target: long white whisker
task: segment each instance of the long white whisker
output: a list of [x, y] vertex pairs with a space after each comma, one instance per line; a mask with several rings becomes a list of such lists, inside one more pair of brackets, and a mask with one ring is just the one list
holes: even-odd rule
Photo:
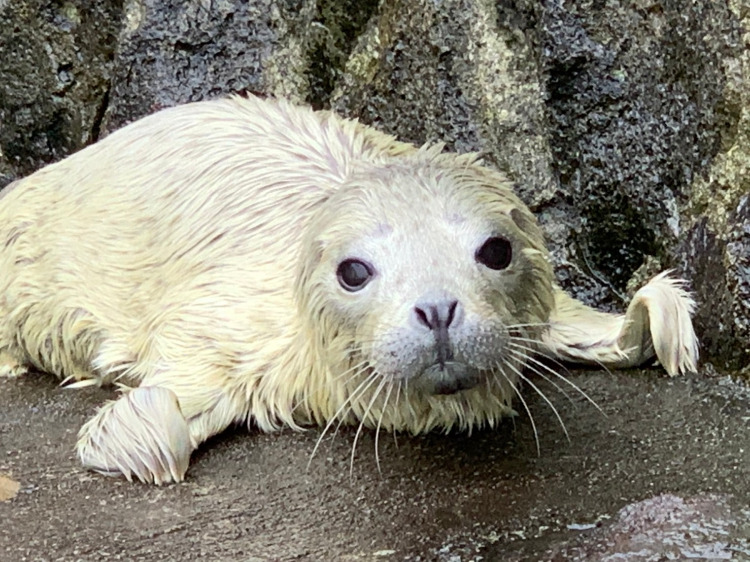
[[535, 341], [524, 338], [514, 337], [508, 342], [508, 345], [524, 351], [524, 354], [529, 358], [541, 356], [543, 358], [550, 361], [564, 371], [569, 375], [571, 374], [568, 368], [560, 361], [553, 357], [540, 352], [537, 348], [518, 343], [518, 341]]
[[[546, 354], [543, 350], [536, 348], [527, 348], [528, 350], [533, 352], [534, 354], [538, 354], [554, 362], [564, 368], [563, 364], [553, 356]], [[539, 345], [539, 341], [531, 338], [527, 338], [520, 336], [513, 335], [511, 338], [516, 341], [522, 341], [534, 344]], [[590, 359], [588, 360], [600, 367], [610, 375], [612, 375], [612, 371], [607, 367], [607, 365], [598, 360], [594, 359]]]
[[356, 447], [362, 430], [370, 410], [375, 401], [384, 387], [387, 383], [387, 379], [381, 379], [380, 383], [375, 390], [362, 416], [353, 442], [351, 455], [350, 458], [350, 479], [353, 474], [353, 469]]
[[[364, 360], [347, 369], [341, 373], [336, 376], [331, 380], [336, 381], [345, 376], [359, 369], [368, 365], [368, 360]], [[360, 371], [356, 371], [359, 373]]]
[[[523, 362], [530, 361], [536, 364], [534, 365], [530, 365], [526, 362], [525, 367], [537, 374], [555, 387], [555, 389], [568, 399], [572, 404], [572, 400], [566, 391], [551, 378], [538, 370], [537, 365], [543, 366], [543, 364], [537, 360], [529, 356], [523, 352], [516, 349], [513, 349], [509, 346], [508, 352], [519, 359]], [[554, 374], [558, 376], [560, 375]]]
[[[396, 411], [399, 411], [399, 403], [401, 396], [402, 381], [398, 380], [397, 392], [395, 400], [396, 406]], [[394, 447], [398, 450], [398, 445], [396, 429], [397, 424], [393, 422], [392, 427], [392, 432], [394, 443]]]
[[557, 418], [561, 426], [568, 441], [571, 441], [566, 427], [558, 411], [549, 399], [529, 378], [522, 374], [521, 370], [508, 362], [508, 366], [524, 381], [531, 386], [550, 407]]
[[[516, 384], [510, 380], [500, 364], [497, 364], [498, 369], [505, 380], [509, 383], [521, 402], [530, 420], [535, 439], [536, 447], [538, 456], [541, 456], [540, 446], [537, 428], [532, 414], [526, 402]], [[497, 373], [493, 370], [493, 377], [497, 378]], [[498, 385], [502, 387], [501, 381], [497, 381]]]
[[393, 388], [393, 381], [390, 379], [387, 393], [382, 407], [381, 412], [376, 429], [375, 438], [375, 455], [377, 468], [380, 475], [382, 475], [381, 467], [379, 459], [379, 438], [382, 420], [390, 398]]
[[317, 440], [308, 462], [307, 469], [309, 469], [311, 463], [322, 441], [322, 440], [330, 429], [334, 422], [336, 422], [338, 417], [350, 403], [360, 391], [363, 392], [377, 379], [377, 375], [371, 372], [354, 390], [341, 405], [334, 415], [329, 420]]
[[[541, 361], [533, 357], [527, 356], [525, 357], [554, 376], [558, 378], [570, 386], [598, 410], [602, 415], [606, 417], [606, 414], [598, 404], [582, 389], [563, 375], [557, 372]], [[533, 370], [548, 381], [549, 379], [540, 373], [537, 369]], [[567, 396], [565, 392], [561, 390], [562, 393]], [[523, 346], [517, 346], [522, 349], [523, 349]], [[566, 368], [565, 370], [570, 374], [570, 373]], [[550, 380], [553, 385], [556, 384]]]
[[[353, 393], [349, 400], [349, 407], [347, 411], [339, 419], [333, 434], [332, 440], [336, 440], [335, 439], [341, 427], [348, 416], [352, 411], [354, 406], [354, 401], [355, 397]], [[379, 377], [377, 372], [374, 371], [369, 375], [370, 381], [367, 386], [363, 389], [359, 393], [356, 397], [357, 400], [361, 398], [367, 391], [370, 387]]]
[[509, 339], [509, 343], [513, 342], [514, 343], [519, 346], [522, 346], [521, 342], [528, 344], [523, 347], [526, 350], [533, 355], [544, 355], [543, 351], [540, 347], [540, 342], [532, 338], [529, 338], [517, 335], [512, 335]]
[[551, 323], [545, 322], [538, 322], [536, 323], [527, 323], [508, 325], [506, 329], [510, 330], [527, 327], [549, 327]]

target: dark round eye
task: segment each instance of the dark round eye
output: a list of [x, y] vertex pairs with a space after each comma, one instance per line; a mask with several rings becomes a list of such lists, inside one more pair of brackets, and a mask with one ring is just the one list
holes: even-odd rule
[[477, 251], [474, 258], [480, 263], [489, 268], [495, 270], [501, 270], [506, 268], [510, 265], [512, 257], [512, 248], [510, 242], [504, 238], [498, 237], [492, 237], [487, 239]]
[[364, 288], [373, 276], [373, 272], [370, 265], [358, 259], [346, 259], [340, 263], [337, 269], [337, 277], [341, 287], [350, 292], [355, 292]]

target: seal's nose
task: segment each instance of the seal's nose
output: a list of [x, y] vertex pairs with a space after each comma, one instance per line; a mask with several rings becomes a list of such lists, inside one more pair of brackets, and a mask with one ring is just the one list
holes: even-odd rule
[[443, 369], [448, 361], [452, 361], [454, 357], [449, 328], [460, 324], [463, 314], [459, 302], [453, 298], [439, 298], [437, 299], [424, 299], [416, 304], [413, 310], [413, 316], [417, 324], [430, 330], [434, 336], [436, 357], [438, 363]]
[[415, 317], [418, 323], [431, 330], [437, 332], [448, 329], [452, 325], [456, 319], [456, 314], [459, 304], [457, 300], [453, 299], [444, 299], [439, 301], [422, 302], [418, 303], [414, 308]]

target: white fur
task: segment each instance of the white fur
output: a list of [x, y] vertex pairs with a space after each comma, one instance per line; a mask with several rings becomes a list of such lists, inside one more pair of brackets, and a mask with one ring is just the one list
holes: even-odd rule
[[[264, 431], [338, 420], [413, 433], [492, 426], [510, 412], [517, 379], [529, 352], [538, 351], [569, 360], [627, 366], [644, 362], [655, 352], [670, 374], [696, 368], [697, 346], [689, 318], [694, 303], [677, 282], [660, 275], [639, 292], [624, 317], [602, 314], [575, 302], [555, 287], [539, 226], [502, 175], [479, 165], [474, 157], [440, 153], [440, 147], [417, 149], [352, 121], [282, 102], [235, 98], [170, 108], [123, 128], [96, 144], [15, 184], [0, 197], [0, 373], [19, 374], [30, 365], [78, 385], [123, 382], [137, 387], [103, 408], [80, 430], [78, 452], [86, 467], [158, 484], [183, 480], [191, 450], [232, 423], [252, 423]], [[415, 304], [426, 298], [457, 298], [463, 307], [450, 331], [458, 367], [445, 373], [482, 372], [480, 385], [451, 395], [434, 395], [419, 388], [434, 362], [432, 336], [412, 320]], [[353, 255], [372, 260], [378, 273], [366, 290], [349, 294], [336, 283], [336, 263]], [[500, 272], [476, 264], [475, 251], [489, 236], [502, 236], [513, 242], [513, 262]]]
[[86, 437], [80, 441], [78, 451], [81, 461], [88, 467], [106, 474], [123, 474], [129, 481], [134, 477], [146, 482], [160, 484], [182, 480], [187, 470], [191, 453], [197, 446], [191, 439], [187, 422], [181, 412], [176, 395], [168, 389], [152, 386], [141, 386], [127, 392], [121, 399], [109, 402], [100, 409], [97, 415], [82, 427], [81, 434]]
[[604, 365], [613, 368], [624, 368], [640, 365], [655, 356], [671, 376], [696, 370], [698, 358], [698, 341], [691, 320], [696, 304], [684, 287], [685, 281], [668, 276], [670, 272], [663, 272], [652, 279], [635, 294], [624, 315], [605, 314], [591, 309], [558, 291], [555, 311], [550, 319], [550, 329], [542, 338], [545, 353], [556, 358], [579, 363]]

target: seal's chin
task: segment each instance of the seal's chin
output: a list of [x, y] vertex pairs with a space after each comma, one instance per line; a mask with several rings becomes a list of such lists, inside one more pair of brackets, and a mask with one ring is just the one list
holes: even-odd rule
[[437, 363], [427, 368], [422, 375], [427, 390], [433, 394], [440, 395], [447, 395], [454, 394], [460, 391], [473, 388], [479, 384], [481, 378], [479, 372], [474, 368], [470, 367], [464, 363], [452, 361], [448, 361], [443, 363]]

